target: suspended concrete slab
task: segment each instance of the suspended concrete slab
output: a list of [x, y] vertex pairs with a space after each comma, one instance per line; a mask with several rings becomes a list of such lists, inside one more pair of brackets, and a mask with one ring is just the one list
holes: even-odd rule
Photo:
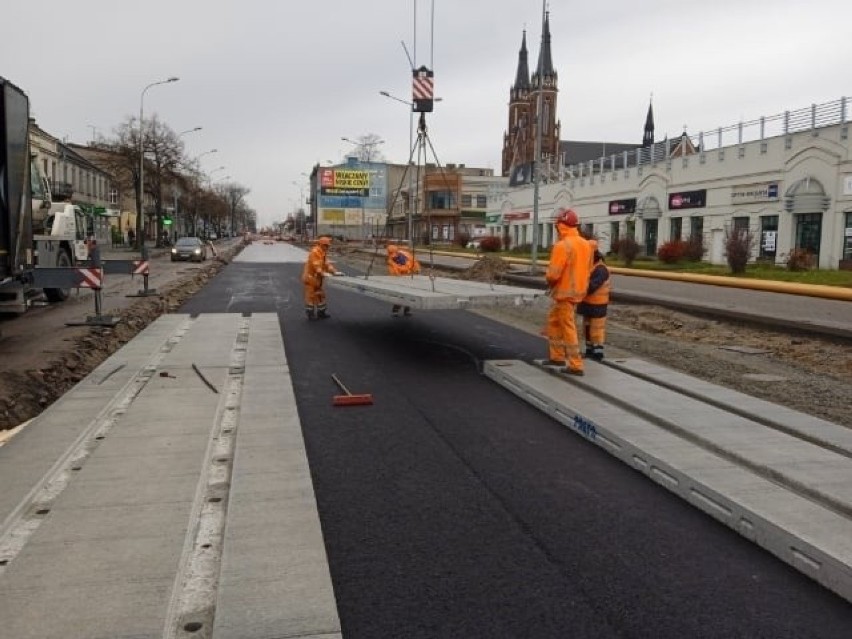
[[545, 295], [544, 291], [506, 285], [439, 277], [432, 278], [424, 275], [414, 276], [372, 276], [368, 278], [344, 276], [326, 278], [326, 284], [331, 287], [358, 293], [388, 302], [422, 310], [445, 310], [531, 304], [537, 297]]

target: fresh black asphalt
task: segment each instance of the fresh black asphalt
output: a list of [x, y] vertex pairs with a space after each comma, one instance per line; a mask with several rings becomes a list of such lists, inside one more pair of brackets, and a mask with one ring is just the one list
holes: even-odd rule
[[[298, 405], [343, 632], [346, 638], [424, 637], [507, 638], [707, 637], [790, 638], [852, 637], [852, 606], [480, 375], [481, 360], [506, 358], [529, 360], [546, 356], [544, 340], [464, 311], [419, 311], [410, 319], [392, 318], [388, 304], [349, 292], [328, 290], [331, 320], [308, 322], [303, 314], [299, 264], [231, 264], [182, 308], [181, 312], [278, 312]], [[331, 380], [333, 372], [355, 393], [372, 393], [373, 406], [333, 407], [332, 398], [342, 392]]]

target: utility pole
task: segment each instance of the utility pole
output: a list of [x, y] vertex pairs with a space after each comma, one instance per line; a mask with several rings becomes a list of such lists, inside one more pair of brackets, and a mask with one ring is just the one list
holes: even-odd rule
[[[537, 67], [538, 91], [536, 105], [536, 135], [534, 149], [534, 189], [532, 243], [531, 252], [530, 273], [535, 274], [537, 270], [537, 258], [539, 238], [538, 226], [541, 171], [542, 136], [543, 122], [542, 114], [543, 106], [543, 82], [542, 57], [540, 53]], [[545, 46], [545, 30], [546, 0], [542, 1], [542, 25], [541, 48]]]

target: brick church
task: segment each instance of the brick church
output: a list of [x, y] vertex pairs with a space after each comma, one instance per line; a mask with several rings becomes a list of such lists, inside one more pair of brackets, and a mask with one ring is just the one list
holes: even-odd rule
[[566, 141], [560, 139], [561, 124], [557, 117], [558, 75], [554, 67], [551, 50], [551, 38], [548, 12], [545, 17], [541, 46], [535, 71], [530, 75], [525, 30], [523, 33], [515, 80], [510, 90], [508, 127], [503, 136], [502, 163], [502, 175], [510, 177], [510, 185], [518, 185], [531, 182], [535, 157], [536, 131], [535, 114], [540, 93], [543, 125], [541, 135], [541, 161], [543, 169], [557, 170], [559, 166], [565, 166], [598, 159], [603, 155], [616, 154], [639, 147], [648, 147], [654, 144], [654, 127], [652, 105], [648, 110], [642, 143], [617, 143], [590, 141]]

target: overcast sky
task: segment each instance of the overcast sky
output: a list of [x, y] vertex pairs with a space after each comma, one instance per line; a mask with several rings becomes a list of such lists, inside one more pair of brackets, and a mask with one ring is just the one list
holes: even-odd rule
[[[250, 189], [247, 200], [263, 224], [283, 219], [307, 193], [307, 174], [315, 163], [339, 162], [354, 146], [340, 140], [374, 133], [386, 142], [379, 147], [388, 161], [404, 163], [409, 156], [409, 117], [406, 105], [378, 95], [382, 89], [408, 101], [411, 90], [410, 66], [401, 41], [421, 64], [435, 68], [435, 94], [444, 99], [428, 117], [429, 135], [439, 162], [489, 167], [499, 174], [503, 133], [508, 123], [508, 92], [515, 76], [522, 31], [526, 26], [532, 71], [536, 65], [541, 35], [541, 0], [156, 0], [132, 3], [124, 0], [6, 0], [0, 42], [0, 74], [28, 92], [33, 115], [47, 132], [72, 142], [87, 143], [93, 135], [110, 137], [117, 124], [139, 112], [141, 90], [148, 84], [175, 75], [181, 81], [151, 88], [145, 95], [145, 117], [155, 112], [178, 133], [201, 125], [203, 130], [183, 136], [190, 155], [218, 149], [200, 162], [215, 178], [227, 176]], [[550, 2], [553, 62], [559, 77], [558, 113], [564, 139], [640, 143], [649, 97], [653, 94], [657, 139], [682, 133], [684, 125], [693, 133], [852, 95], [852, 3], [848, 0], [666, 0], [587, 2]]]

